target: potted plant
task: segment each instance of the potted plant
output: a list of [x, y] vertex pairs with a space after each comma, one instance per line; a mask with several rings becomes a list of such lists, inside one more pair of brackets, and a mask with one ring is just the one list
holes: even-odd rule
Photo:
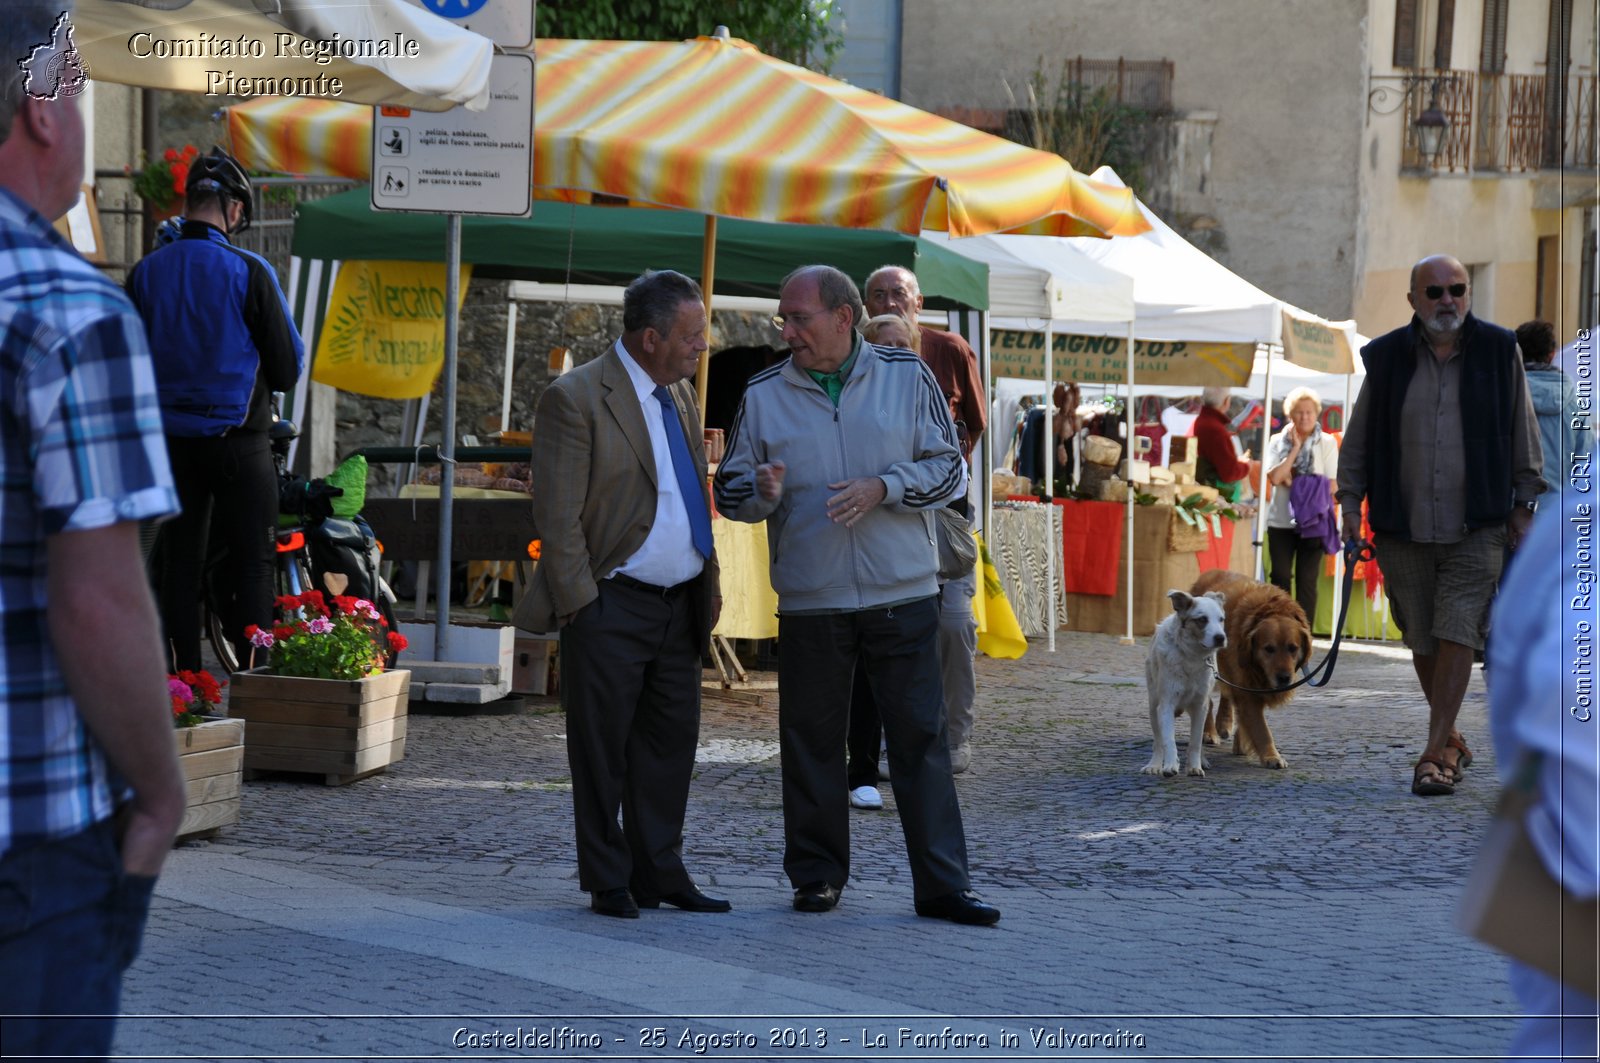
[[186, 810], [178, 832], [178, 840], [214, 835], [220, 827], [238, 823], [244, 750], [244, 721], [220, 716], [222, 689], [224, 685], [206, 671], [184, 671], [168, 677], [177, 748], [187, 787]]
[[173, 215], [181, 205], [185, 192], [185, 186], [191, 164], [198, 155], [198, 149], [190, 143], [181, 149], [167, 148], [159, 157], [151, 159], [141, 154], [141, 162], [137, 170], [130, 166], [124, 169], [132, 178], [135, 191], [145, 202], [158, 220]]
[[245, 769], [317, 773], [330, 785], [341, 784], [381, 771], [404, 756], [410, 671], [384, 668], [386, 653], [405, 649], [405, 636], [387, 630], [386, 622], [371, 602], [349, 596], [328, 597], [313, 589], [298, 596], [281, 596], [276, 603], [282, 617], [269, 632], [253, 625], [245, 630], [253, 652], [266, 651], [269, 663], [234, 675], [230, 714], [250, 721], [244, 759]]

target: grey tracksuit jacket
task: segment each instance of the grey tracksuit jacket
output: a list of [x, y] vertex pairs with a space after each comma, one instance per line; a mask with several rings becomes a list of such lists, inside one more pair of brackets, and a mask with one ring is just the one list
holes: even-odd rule
[[[835, 408], [823, 388], [789, 360], [752, 377], [730, 431], [724, 458], [714, 479], [714, 500], [722, 516], [749, 523], [767, 520], [771, 579], [782, 612], [855, 611], [937, 594], [934, 511], [957, 494], [965, 482], [955, 431], [944, 397], [927, 365], [913, 352], [867, 344], [857, 336], [858, 355]], [[827, 485], [865, 476], [879, 476], [888, 487], [885, 501], [848, 528], [828, 520], [827, 499], [837, 492]], [[787, 466], [781, 498], [769, 502], [756, 493], [756, 465], [780, 460]]]

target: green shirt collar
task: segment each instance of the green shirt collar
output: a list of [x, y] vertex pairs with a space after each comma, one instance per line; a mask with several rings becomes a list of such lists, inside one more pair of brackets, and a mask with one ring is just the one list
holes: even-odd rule
[[837, 370], [830, 372], [821, 372], [807, 369], [806, 373], [824, 389], [833, 405], [837, 408], [844, 384], [848, 379], [861, 348], [862, 341], [859, 333], [854, 333], [852, 349], [850, 354]]

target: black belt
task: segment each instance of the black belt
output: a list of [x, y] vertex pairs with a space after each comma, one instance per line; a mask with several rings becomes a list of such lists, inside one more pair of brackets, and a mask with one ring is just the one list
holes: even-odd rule
[[694, 580], [685, 581], [673, 586], [665, 587], [641, 581], [621, 573], [617, 573], [608, 578], [610, 582], [623, 587], [668, 599], [674, 598], [690, 587]]

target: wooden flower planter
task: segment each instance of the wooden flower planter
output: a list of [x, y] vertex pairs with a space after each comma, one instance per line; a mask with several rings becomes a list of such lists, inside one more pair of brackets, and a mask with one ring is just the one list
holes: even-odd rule
[[211, 718], [189, 728], [176, 729], [174, 733], [180, 763], [187, 785], [186, 810], [178, 832], [177, 841], [213, 837], [221, 827], [236, 824], [239, 819], [245, 725], [242, 719]]
[[243, 762], [246, 772], [281, 771], [321, 775], [326, 785], [342, 785], [384, 770], [404, 757], [410, 678], [409, 670], [397, 669], [351, 681], [279, 676], [260, 668], [234, 674], [229, 693], [229, 715], [249, 721]]

